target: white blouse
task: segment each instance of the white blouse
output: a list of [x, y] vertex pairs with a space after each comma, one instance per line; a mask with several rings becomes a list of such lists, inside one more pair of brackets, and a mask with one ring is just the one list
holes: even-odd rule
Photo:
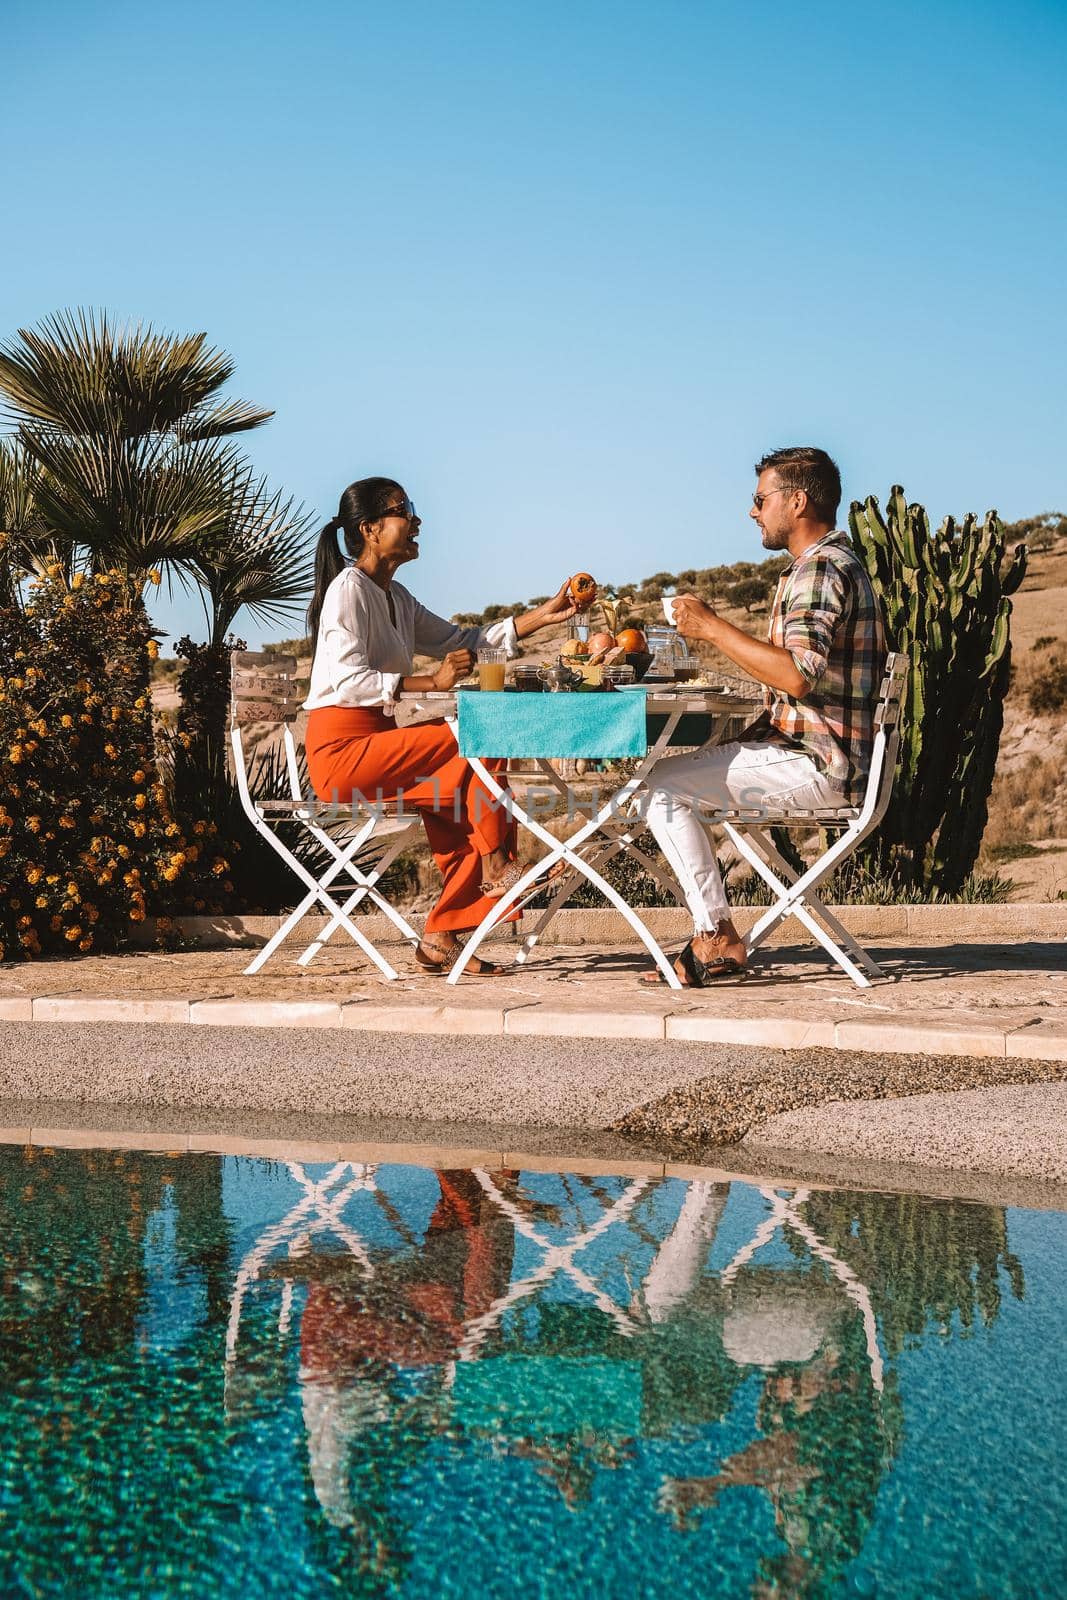
[[386, 591], [355, 566], [348, 566], [327, 588], [319, 623], [317, 646], [305, 710], [331, 706], [380, 707], [393, 715], [402, 677], [413, 674], [413, 657], [416, 653], [440, 659], [452, 651], [492, 645], [505, 649], [510, 659], [520, 653], [512, 617], [484, 627], [461, 627], [428, 611], [404, 586], [394, 581], [390, 587], [396, 622], [391, 619]]

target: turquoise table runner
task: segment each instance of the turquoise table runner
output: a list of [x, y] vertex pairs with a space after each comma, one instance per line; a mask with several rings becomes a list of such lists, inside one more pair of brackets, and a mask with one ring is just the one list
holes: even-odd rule
[[459, 752], [467, 757], [617, 758], [645, 756], [647, 749], [645, 692], [635, 689], [624, 692], [550, 693], [457, 691]]

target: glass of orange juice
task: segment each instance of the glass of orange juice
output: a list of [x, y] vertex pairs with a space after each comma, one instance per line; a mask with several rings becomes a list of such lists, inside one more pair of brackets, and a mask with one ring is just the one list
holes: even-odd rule
[[499, 691], [505, 688], [505, 675], [506, 649], [496, 647], [485, 647], [477, 651], [477, 663], [479, 686], [482, 691]]

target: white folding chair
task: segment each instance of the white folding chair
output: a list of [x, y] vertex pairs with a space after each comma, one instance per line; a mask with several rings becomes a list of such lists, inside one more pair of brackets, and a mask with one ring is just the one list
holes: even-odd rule
[[[284, 860], [308, 892], [245, 970], [245, 976], [257, 972], [300, 922], [315, 906], [328, 913], [328, 921], [297, 961], [306, 967], [339, 927], [344, 929], [386, 979], [395, 980], [399, 974], [350, 915], [367, 897], [413, 947], [419, 943], [418, 934], [377, 888], [383, 874], [419, 831], [420, 821], [387, 804], [340, 805], [304, 795], [292, 725], [301, 707], [295, 691], [296, 658], [251, 652], [236, 652], [231, 661], [231, 741], [235, 776], [242, 807], [253, 827]], [[289, 797], [252, 797], [242, 729], [252, 723], [282, 723], [286, 769], [290, 791]], [[330, 860], [318, 879], [283, 841], [276, 829], [284, 822], [295, 823], [311, 834]], [[328, 890], [344, 875], [355, 886], [341, 905]]]
[[[860, 806], [788, 811], [768, 808], [716, 812], [709, 822], [722, 826], [732, 843], [774, 893], [776, 899], [744, 938], [750, 953], [787, 917], [794, 914], [838, 965], [861, 987], [870, 987], [870, 980], [886, 975], [813, 891], [846, 859], [880, 823], [891, 798], [899, 740], [899, 710], [908, 661], [902, 653], [889, 653], [875, 713], [875, 739], [865, 795]], [[776, 849], [767, 831], [770, 827], [813, 827], [843, 831], [812, 865], [799, 874]]]

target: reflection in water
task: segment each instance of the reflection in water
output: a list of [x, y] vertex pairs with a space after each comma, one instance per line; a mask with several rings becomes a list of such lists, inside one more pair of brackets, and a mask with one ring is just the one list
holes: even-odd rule
[[328, 1573], [354, 1594], [490, 1591], [521, 1564], [532, 1592], [709, 1592], [759, 1596], [815, 1596], [839, 1592], [864, 1551], [883, 1489], [915, 1423], [900, 1376], [911, 1357], [996, 1327], [1006, 1301], [1023, 1302], [1025, 1282], [1000, 1208], [908, 1197], [664, 1179], [288, 1163], [40, 1151], [0, 1152], [2, 1389], [5, 1462], [0, 1514], [6, 1527], [0, 1589], [106, 1594], [246, 1592], [251, 1571], [289, 1593], [318, 1594]]

